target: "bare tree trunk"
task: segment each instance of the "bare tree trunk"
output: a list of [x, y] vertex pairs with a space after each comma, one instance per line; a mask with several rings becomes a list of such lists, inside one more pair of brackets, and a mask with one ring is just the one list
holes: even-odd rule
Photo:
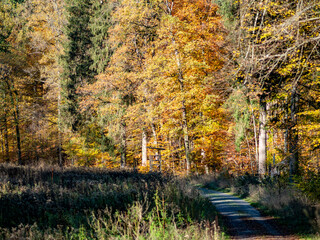
[[[19, 128], [20, 120], [19, 109], [18, 102], [16, 102], [16, 108], [14, 114], [14, 118], [16, 133], [17, 144], [18, 152], [18, 161], [19, 165], [22, 165], [22, 160], [21, 147], [21, 143], [20, 126]], [[16, 95], [16, 101], [18, 97]]]
[[298, 136], [297, 132], [295, 128], [297, 124], [297, 114], [298, 110], [299, 94], [298, 94], [296, 86], [292, 89], [291, 102], [291, 114], [290, 118], [291, 122], [289, 132], [289, 143], [290, 163], [290, 175], [293, 175], [297, 173], [298, 169]]
[[260, 176], [265, 175], [266, 171], [266, 167], [267, 147], [267, 140], [266, 123], [267, 111], [265, 99], [262, 97], [260, 100], [260, 113], [259, 140], [259, 164], [258, 168]]
[[[61, 125], [61, 91], [60, 84], [59, 82], [59, 86], [58, 101], [58, 154], [59, 166], [61, 167], [63, 166], [62, 149], [62, 142]], [[59, 74], [60, 76], [60, 73]]]
[[[191, 166], [190, 165], [190, 145], [188, 131], [187, 112], [185, 101], [185, 100], [184, 96], [183, 99], [181, 103], [182, 105], [182, 125], [184, 137], [185, 156], [186, 158], [186, 166], [187, 174], [189, 174]], [[181, 64], [178, 50], [176, 48], [175, 52], [177, 65], [179, 73], [178, 74], [178, 79], [180, 86], [180, 90], [183, 95], [185, 92], [184, 85], [184, 81]], [[173, 40], [172, 39], [174, 45], [175, 43], [174, 38]]]
[[[9, 152], [9, 146], [8, 131], [7, 119], [7, 115], [5, 111], [4, 116], [4, 138], [5, 144], [4, 142], [5, 148], [5, 162], [9, 163], [8, 162], [10, 161]], [[6, 112], [6, 109], [5, 110]]]
[[[155, 124], [153, 123], [152, 122], [151, 127], [154, 141], [153, 139], [153, 145], [156, 147], [158, 147], [157, 137], [156, 128]], [[156, 159], [158, 159], [158, 151], [156, 151], [155, 156]]]
[[201, 155], [202, 157], [201, 162], [204, 166], [205, 174], [207, 174], [208, 176], [209, 172], [209, 168], [207, 163], [206, 162], [206, 153], [204, 149], [201, 149]]
[[246, 140], [248, 149], [248, 153], [250, 161], [251, 169], [251, 173], [254, 173], [253, 164], [253, 159], [252, 161], [250, 146], [248, 138], [246, 132], [245, 134]]
[[147, 166], [147, 135], [145, 129], [143, 129], [142, 134], [142, 166]]
[[154, 123], [152, 123], [151, 126], [153, 137], [153, 143], [156, 148], [157, 146], [157, 137], [156, 128]]
[[[179, 50], [177, 49], [175, 39], [173, 34], [171, 31], [171, 34], [172, 40], [171, 40], [175, 50], [174, 49], [175, 54], [177, 67], [178, 71], [178, 79], [180, 86], [180, 90], [183, 96], [182, 103], [181, 101], [182, 113], [182, 126], [184, 138], [184, 146], [185, 150], [186, 166], [187, 174], [189, 174], [191, 168], [190, 161], [190, 145], [188, 132], [187, 111], [186, 107], [184, 93], [185, 95], [184, 83], [184, 79], [182, 69], [181, 62], [179, 54]], [[173, 2], [169, 3], [167, 0], [166, 4], [167, 10], [169, 15], [172, 15]]]
[[124, 120], [122, 120], [121, 125], [122, 127], [121, 140], [120, 153], [121, 151], [120, 167], [123, 168], [126, 166], [127, 158], [126, 160], [127, 155], [126, 157], [127, 146], [126, 131], [126, 124]]
[[284, 135], [284, 151], [286, 155], [288, 152], [289, 146], [288, 148], [289, 134], [289, 128], [288, 123], [289, 125], [288, 118], [288, 99], [287, 102], [285, 106], [285, 115], [286, 127]]
[[[18, 153], [18, 164], [21, 165], [22, 165], [21, 143], [21, 140], [19, 124], [20, 116], [19, 117], [18, 93], [15, 91], [13, 81], [12, 81], [10, 85], [9, 80], [10, 79], [6, 79], [6, 82], [8, 89], [10, 95], [11, 101], [12, 106], [15, 108], [13, 112], [14, 121], [16, 133], [16, 137]], [[14, 94], [15, 92], [15, 96], [14, 98]]]
[[253, 128], [254, 132], [255, 148], [255, 158], [256, 162], [255, 166], [256, 168], [258, 164], [257, 164], [259, 160], [259, 156], [258, 141], [257, 131], [256, 122], [253, 109], [251, 109], [252, 113]]

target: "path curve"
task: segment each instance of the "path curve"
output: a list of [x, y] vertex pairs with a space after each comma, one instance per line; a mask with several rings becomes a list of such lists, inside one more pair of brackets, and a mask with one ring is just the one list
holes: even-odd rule
[[203, 196], [207, 197], [215, 206], [218, 212], [227, 220], [228, 232], [232, 239], [285, 239], [296, 240], [300, 238], [292, 236], [287, 236], [282, 233], [276, 228], [272, 225], [272, 219], [261, 216], [261, 214], [247, 202], [243, 200], [232, 195], [212, 190], [201, 188], [200, 190]]

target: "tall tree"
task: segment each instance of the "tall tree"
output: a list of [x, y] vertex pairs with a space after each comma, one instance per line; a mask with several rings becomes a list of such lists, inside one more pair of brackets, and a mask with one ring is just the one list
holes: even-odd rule
[[[154, 40], [155, 50], [151, 52], [148, 61], [148, 70], [151, 75], [150, 80], [155, 82], [156, 90], [160, 96], [161, 105], [159, 105], [162, 117], [162, 123], [166, 125], [171, 124], [171, 127], [181, 127], [184, 145], [186, 166], [187, 173], [191, 171], [191, 147], [194, 143], [191, 144], [191, 136], [195, 134], [193, 131], [195, 126], [201, 122], [190, 121], [201, 113], [201, 104], [213, 100], [215, 103], [219, 96], [214, 96], [212, 92], [206, 90], [213, 80], [212, 75], [223, 67], [223, 56], [224, 30], [221, 22], [221, 18], [217, 13], [218, 7], [210, 2], [199, 0], [194, 1], [182, 0], [180, 1], [167, 1], [164, 6], [160, 26], [158, 32], [158, 38]], [[220, 104], [215, 104], [218, 108]]]
[[78, 89], [82, 86], [93, 81], [96, 71], [92, 70], [93, 61], [90, 54], [90, 50], [92, 47], [92, 39], [93, 37], [92, 32], [89, 26], [92, 12], [91, 8], [92, 4], [91, 0], [68, 0], [66, 3], [67, 25], [65, 31], [68, 41], [65, 46], [65, 55], [62, 57], [64, 70], [63, 74], [62, 91], [62, 110], [64, 121], [73, 132], [78, 131], [85, 118], [79, 111], [79, 102], [82, 98], [79, 94]]
[[260, 110], [259, 173], [265, 174], [266, 151], [266, 132], [267, 101], [271, 109], [273, 101], [279, 105], [279, 101], [283, 100], [282, 105], [286, 112], [290, 112], [287, 119], [286, 123], [289, 139], [290, 164], [292, 173], [297, 173], [298, 153], [298, 139], [296, 130], [298, 109], [301, 104], [299, 97], [301, 94], [302, 86], [309, 84], [310, 74], [313, 68], [312, 63], [317, 56], [316, 49], [319, 43], [319, 38], [314, 34], [318, 29], [316, 24], [319, 20], [317, 10], [320, 4], [315, 1], [270, 1], [263, 0], [259, 1], [245, 1], [240, 4], [240, 23], [241, 25], [239, 47], [239, 53], [240, 58], [238, 70], [238, 78], [243, 85], [247, 87], [248, 92], [254, 92], [260, 103]]

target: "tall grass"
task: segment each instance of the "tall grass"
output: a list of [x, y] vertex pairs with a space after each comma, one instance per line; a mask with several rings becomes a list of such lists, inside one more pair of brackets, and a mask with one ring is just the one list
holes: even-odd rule
[[48, 167], [38, 168], [25, 166], [21, 167], [10, 165], [0, 165], [0, 239], [166, 239], [222, 239], [223, 235], [214, 221], [216, 214], [214, 207], [206, 200], [202, 198], [197, 190], [190, 187], [182, 180], [171, 176], [164, 176], [156, 173], [142, 174], [137, 172], [79, 168], [61, 169], [57, 167]]

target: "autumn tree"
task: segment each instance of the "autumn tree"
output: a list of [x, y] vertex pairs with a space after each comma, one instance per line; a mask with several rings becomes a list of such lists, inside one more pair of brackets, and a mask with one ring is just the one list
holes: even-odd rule
[[[203, 138], [210, 138], [212, 133], [221, 130], [220, 121], [220, 109], [221, 99], [218, 92], [214, 92], [214, 78], [212, 74], [218, 71], [222, 68], [224, 60], [223, 57], [224, 30], [221, 22], [221, 18], [217, 13], [218, 7], [210, 2], [206, 1], [167, 1], [164, 5], [159, 28], [157, 32], [158, 36], [154, 43], [155, 47], [151, 52], [148, 59], [148, 70], [151, 76], [149, 81], [154, 82], [157, 94], [159, 94], [159, 106], [158, 108], [161, 112], [161, 126], [173, 133], [173, 129], [177, 129], [176, 134], [182, 134], [184, 144], [186, 168], [188, 173], [191, 169], [191, 152], [196, 149], [195, 144], [203, 145]], [[201, 125], [203, 129], [198, 129]], [[210, 110], [207, 107], [215, 109]], [[209, 130], [210, 134], [206, 133]]]
[[274, 106], [278, 106], [278, 114], [283, 108], [282, 116], [287, 116], [284, 125], [288, 133], [288, 137], [291, 172], [296, 174], [298, 159], [298, 137], [296, 129], [298, 112], [301, 105], [300, 95], [304, 85], [308, 85], [310, 73], [314, 71], [313, 62], [316, 55], [315, 49], [319, 42], [319, 40], [315, 33], [318, 29], [310, 26], [317, 26], [318, 17], [317, 12], [318, 5], [317, 1], [258, 1], [244, 1], [240, 7], [240, 22], [241, 26], [240, 33], [239, 52], [235, 53], [240, 55], [238, 71], [238, 79], [248, 90], [248, 92], [254, 93], [260, 104], [259, 159], [259, 174], [265, 174], [267, 141], [267, 127], [270, 111]]
[[113, 138], [116, 140], [120, 157], [120, 164], [123, 168], [126, 164], [127, 160], [128, 135], [131, 133], [128, 129], [128, 115], [129, 109], [132, 109], [138, 98], [137, 90], [143, 81], [144, 60], [149, 42], [153, 39], [157, 22], [156, 18], [157, 14], [157, 1], [148, 2], [142, 1], [137, 2], [129, 0], [121, 2], [115, 9], [113, 16], [114, 25], [110, 31], [110, 36], [108, 40], [113, 52], [110, 62], [104, 73], [99, 75], [97, 83], [90, 87], [96, 90], [92, 92], [97, 96], [101, 96], [101, 90], [108, 93], [102, 98], [100, 98], [100, 109], [108, 115], [112, 115], [116, 117], [113, 121], [109, 121], [108, 128], [109, 133], [112, 134], [112, 129], [117, 129], [117, 133], [113, 134]]

